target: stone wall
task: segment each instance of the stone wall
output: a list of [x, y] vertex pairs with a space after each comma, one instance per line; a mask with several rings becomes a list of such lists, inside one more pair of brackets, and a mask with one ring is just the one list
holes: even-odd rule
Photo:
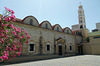
[[83, 43], [83, 50], [84, 54], [100, 54], [100, 38], [88, 37], [90, 38], [90, 42], [86, 43]]
[[[19, 23], [15, 22], [14, 24], [13, 22], [14, 26], [19, 27], [22, 29], [25, 29], [31, 37], [30, 41], [29, 39], [29, 44], [28, 44], [24, 44], [22, 50], [22, 55], [36, 55], [40, 54], [40, 50], [41, 52], [41, 54], [54, 54], [56, 51], [56, 54], [60, 53], [57, 51], [59, 50], [58, 45], [58, 38], [62, 43], [62, 54], [69, 53], [67, 54], [74, 53], [75, 55], [76, 49], [75, 51], [76, 47], [75, 48], [76, 44], [75, 42], [76, 40], [75, 35], [71, 34], [69, 34], [61, 32], [55, 31], [50, 29], [46, 29], [41, 27], [37, 27], [30, 25]], [[29, 50], [29, 45], [31, 43], [33, 43], [35, 46], [35, 51], [31, 52]], [[50, 46], [50, 51], [47, 51], [46, 46], [49, 42]], [[80, 39], [83, 37], [77, 36], [78, 43], [79, 42], [83, 41]], [[40, 49], [40, 37], [43, 37], [41, 39], [42, 49]], [[70, 50], [70, 46], [72, 46], [72, 50]], [[56, 44], [56, 48], [54, 47]], [[66, 49], [65, 47], [66, 44]]]

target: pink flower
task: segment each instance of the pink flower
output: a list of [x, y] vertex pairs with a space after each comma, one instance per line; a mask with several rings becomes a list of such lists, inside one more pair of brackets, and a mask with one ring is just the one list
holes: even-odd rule
[[28, 43], [28, 41], [25, 42]]
[[2, 20], [0, 17], [0, 22]]
[[16, 47], [14, 43], [13, 46], [14, 49]]
[[6, 56], [2, 56], [3, 60], [5, 60], [9, 58]]
[[19, 48], [19, 52], [21, 52], [21, 48]]
[[16, 53], [18, 54], [19, 57], [21, 53], [20, 52]]
[[15, 17], [12, 13], [10, 17], [12, 18], [10, 19], [15, 19]]
[[11, 13], [14, 14], [14, 11], [12, 10], [11, 9]]
[[10, 46], [10, 44], [7, 45]]
[[8, 22], [9, 21], [7, 17], [5, 17], [5, 21]]
[[18, 31], [16, 27], [14, 27], [16, 32], [17, 31]]
[[16, 41], [13, 41], [13, 43], [16, 43]]
[[7, 24], [4, 25], [7, 26]]
[[19, 28], [18, 26], [18, 30], [21, 30], [20, 26]]
[[32, 36], [28, 36], [30, 40], [31, 37]]
[[10, 19], [12, 18], [8, 17], [8, 21], [12, 20]]
[[1, 35], [4, 36], [4, 33]]
[[17, 55], [13, 55], [13, 58], [17, 57], [15, 56]]
[[1, 60], [3, 58], [1, 57], [0, 57]]
[[16, 37], [19, 37], [19, 35], [16, 35]]
[[16, 35], [16, 32], [15, 31], [11, 32], [15, 35]]
[[6, 7], [3, 7], [10, 12], [11, 10]]
[[8, 30], [5, 30], [5, 32], [8, 32]]
[[22, 38], [25, 38], [23, 34]]
[[9, 48], [10, 51], [13, 51], [11, 50], [13, 49]]

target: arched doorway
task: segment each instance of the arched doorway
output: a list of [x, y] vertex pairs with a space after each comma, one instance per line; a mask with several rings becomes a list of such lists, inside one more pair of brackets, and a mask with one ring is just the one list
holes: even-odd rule
[[62, 55], [62, 44], [59, 44], [58, 49], [59, 47], [59, 55]]
[[58, 55], [63, 55], [65, 51], [65, 46], [64, 48], [65, 44], [64, 46], [64, 40], [61, 38], [60, 37], [57, 41], [57, 46], [56, 51]]

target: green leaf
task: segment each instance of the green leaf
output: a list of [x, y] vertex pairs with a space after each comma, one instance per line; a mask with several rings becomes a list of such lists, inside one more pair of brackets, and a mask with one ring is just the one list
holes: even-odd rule
[[10, 39], [11, 42], [14, 40]]
[[25, 41], [25, 38], [23, 38], [23, 41]]
[[0, 13], [0, 18], [2, 16]]

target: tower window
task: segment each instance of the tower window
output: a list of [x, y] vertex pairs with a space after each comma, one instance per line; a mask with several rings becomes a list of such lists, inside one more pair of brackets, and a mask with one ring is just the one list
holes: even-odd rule
[[34, 51], [35, 47], [34, 48], [34, 44], [30, 44], [29, 46], [30, 50], [29, 48], [30, 51]]
[[45, 27], [47, 30], [48, 28], [48, 24], [46, 22]]
[[70, 46], [70, 50], [72, 50], [72, 46]]
[[82, 11], [78, 12], [81, 13], [81, 12]]
[[33, 25], [33, 21], [34, 20], [30, 19], [30, 25]]
[[81, 25], [80, 28], [81, 29], [84, 27]]
[[47, 45], [47, 51], [50, 51], [50, 45]]
[[82, 20], [80, 20], [80, 23], [82, 23]]
[[79, 18], [82, 19], [82, 17]]

